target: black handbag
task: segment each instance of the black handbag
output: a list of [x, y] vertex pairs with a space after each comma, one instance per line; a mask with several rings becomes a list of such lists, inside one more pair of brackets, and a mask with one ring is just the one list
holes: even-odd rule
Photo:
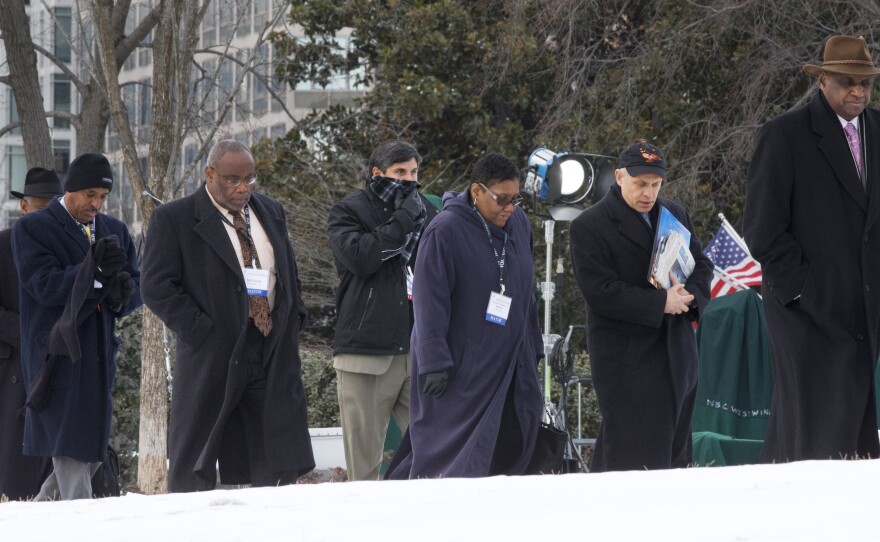
[[568, 439], [568, 433], [550, 424], [542, 422], [539, 427], [534, 451], [527, 470], [527, 474], [559, 474], [562, 470], [565, 449]]

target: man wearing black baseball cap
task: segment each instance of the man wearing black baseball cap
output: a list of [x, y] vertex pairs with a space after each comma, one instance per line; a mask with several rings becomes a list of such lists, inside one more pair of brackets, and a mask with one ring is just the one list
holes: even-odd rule
[[106, 455], [111, 421], [116, 345], [113, 332], [116, 318], [127, 315], [141, 304], [138, 288], [139, 275], [134, 244], [125, 225], [118, 220], [99, 212], [114, 184], [112, 170], [106, 158], [98, 154], [83, 154], [70, 163], [63, 197], [53, 199], [44, 211], [23, 215], [13, 227], [12, 242], [16, 268], [20, 279], [22, 340], [21, 355], [28, 400], [25, 416], [24, 453], [30, 456], [51, 457], [54, 469], [42, 486], [36, 500], [91, 498], [91, 477]]
[[[688, 215], [681, 206], [659, 195], [662, 184], [668, 180], [665, 156], [656, 146], [642, 140], [629, 145], [621, 154], [615, 175], [616, 183], [598, 203], [584, 211], [573, 221], [570, 232], [571, 251], [576, 279], [588, 306], [590, 364], [602, 418], [591, 468], [592, 472], [686, 467], [692, 461], [691, 421], [697, 381], [697, 349], [692, 325], [709, 301], [712, 264], [704, 255]], [[691, 232], [689, 249], [696, 266], [683, 285], [675, 281], [665, 290], [656, 288], [649, 280], [652, 252], [661, 207], [666, 209]]]
[[[17, 414], [25, 404], [25, 393], [20, 356], [21, 338], [19, 299], [19, 282], [14, 263], [11, 242], [12, 228], [0, 231], [0, 387], [0, 473], [0, 494], [11, 500], [27, 499], [35, 496], [49, 472], [49, 458], [29, 457], [22, 455], [24, 427], [23, 418]], [[22, 215], [45, 208], [52, 199], [63, 194], [62, 186], [55, 171], [35, 166], [27, 172], [22, 191], [11, 191], [11, 195], [20, 199], [20, 209]]]

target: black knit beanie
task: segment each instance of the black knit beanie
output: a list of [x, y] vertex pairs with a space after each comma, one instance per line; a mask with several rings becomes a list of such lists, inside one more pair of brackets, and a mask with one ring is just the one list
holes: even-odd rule
[[105, 188], [112, 191], [113, 181], [113, 173], [108, 159], [101, 154], [87, 153], [79, 156], [71, 162], [67, 173], [64, 187], [66, 192], [74, 192], [91, 188]]

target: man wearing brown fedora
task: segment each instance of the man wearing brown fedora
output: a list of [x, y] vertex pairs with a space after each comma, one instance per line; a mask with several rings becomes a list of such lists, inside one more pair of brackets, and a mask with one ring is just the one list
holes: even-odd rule
[[763, 462], [880, 456], [875, 407], [874, 366], [880, 352], [880, 133], [880, 110], [868, 107], [875, 76], [880, 74], [862, 37], [834, 36], [826, 41], [822, 65], [806, 64], [803, 71], [817, 78], [818, 90], [808, 104], [770, 120], [761, 128], [748, 174], [744, 226], [745, 238], [755, 258], [762, 264], [764, 276], [764, 307], [774, 361], [775, 389], [762, 457]]
[[[12, 228], [0, 231], [0, 494], [11, 500], [26, 499], [36, 495], [49, 472], [50, 463], [48, 458], [25, 456], [22, 452], [24, 429], [24, 416], [20, 414], [25, 402], [25, 393], [20, 356], [19, 283], [12, 253], [11, 240]], [[53, 198], [63, 194], [63, 189], [57, 174], [52, 170], [36, 167], [27, 171], [23, 191], [10, 191], [13, 196], [20, 199], [20, 210], [23, 215], [46, 207]]]

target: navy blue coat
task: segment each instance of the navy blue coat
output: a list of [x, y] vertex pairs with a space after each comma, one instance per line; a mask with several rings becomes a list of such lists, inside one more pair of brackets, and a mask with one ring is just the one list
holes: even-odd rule
[[[104, 458], [108, 443], [112, 412], [112, 390], [116, 373], [115, 355], [119, 344], [114, 332], [116, 318], [128, 314], [142, 304], [138, 287], [120, 313], [113, 312], [106, 304], [86, 318], [77, 331], [82, 357], [76, 361], [66, 356], [61, 358], [53, 374], [47, 407], [39, 412], [26, 409], [24, 454], [39, 456], [67, 456], [81, 461], [96, 462]], [[79, 271], [86, 257], [91, 257], [89, 241], [80, 227], [56, 198], [45, 209], [22, 216], [14, 225], [12, 243], [20, 284], [22, 339], [22, 362], [26, 386], [29, 388], [46, 359], [47, 340], [52, 327], [61, 317]], [[96, 217], [96, 240], [115, 235], [128, 256], [127, 270], [138, 285], [139, 274], [135, 247], [125, 225], [115, 218], [99, 213]], [[94, 297], [96, 291], [92, 288], [86, 297]]]
[[47, 458], [28, 457], [23, 455], [24, 425], [24, 414], [21, 410], [25, 403], [25, 392], [20, 355], [19, 285], [12, 252], [11, 229], [0, 231], [0, 494], [5, 495], [11, 500], [31, 498], [38, 493], [43, 481], [50, 471], [50, 463]]
[[691, 233], [690, 251], [695, 260], [695, 268], [685, 283], [686, 290], [695, 296], [695, 305], [684, 315], [665, 315], [666, 292], [655, 288], [647, 279], [655, 232], [625, 201], [615, 184], [603, 198], [573, 221], [570, 232], [572, 261], [577, 282], [587, 302], [589, 327], [588, 342], [592, 375], [602, 420], [591, 467], [592, 472], [652, 468], [686, 467], [692, 460], [691, 421], [696, 391], [698, 358], [693, 322], [708, 304], [713, 265], [703, 253], [689, 217], [683, 208], [661, 196], [650, 214], [656, 226], [660, 206], [667, 208]]
[[[394, 463], [388, 477], [398, 479], [429, 477], [477, 477], [488, 476], [502, 420], [502, 413], [508, 391], [512, 387], [521, 440], [520, 455], [513, 460], [512, 473], [525, 473], [534, 448], [543, 405], [536, 364], [537, 358], [544, 350], [533, 296], [534, 280], [531, 228], [524, 212], [518, 208], [502, 229], [490, 223], [491, 241], [500, 255], [505, 232], [509, 235], [504, 270], [505, 294], [513, 299], [506, 325], [491, 323], [486, 318], [490, 292], [499, 292], [499, 267], [482, 222], [464, 194], [447, 193], [444, 197], [444, 209], [423, 232], [415, 268], [413, 290], [414, 326], [411, 341], [412, 380], [409, 427]], [[449, 372], [449, 384], [445, 394], [438, 398], [421, 394], [426, 374], [444, 370]]]
[[[169, 432], [169, 490], [176, 493], [214, 488], [218, 461], [224, 484], [249, 484], [248, 453], [242, 422], [236, 411], [247, 380], [246, 363], [239, 363], [244, 353], [249, 301], [240, 264], [217, 209], [212, 204], [204, 184], [194, 194], [157, 207], [151, 216], [143, 259], [143, 289], [146, 305], [178, 336]], [[267, 463], [272, 471], [294, 471], [301, 475], [315, 468], [308, 429], [306, 399], [300, 373], [299, 334], [306, 317], [294, 252], [288, 236], [286, 218], [280, 203], [268, 197], [254, 192], [248, 204], [259, 219], [274, 250], [276, 270], [275, 306], [272, 315], [273, 327], [265, 342], [266, 390], [265, 415], [263, 430]]]

